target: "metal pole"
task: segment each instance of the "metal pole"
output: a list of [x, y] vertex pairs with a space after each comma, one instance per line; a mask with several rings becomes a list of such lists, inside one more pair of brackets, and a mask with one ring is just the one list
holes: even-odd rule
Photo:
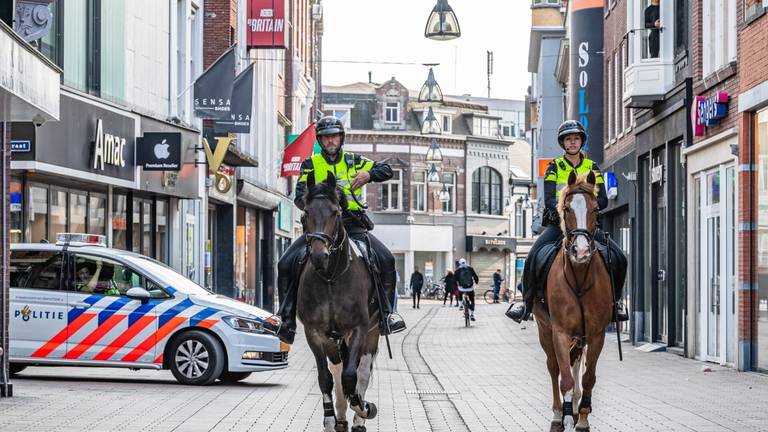
[[[9, 258], [8, 255], [8, 235], [9, 231], [7, 214], [8, 210], [7, 163], [7, 137], [10, 135], [8, 131], [8, 124], [3, 118], [2, 125], [2, 135], [0, 135], [0, 155], [2, 159], [2, 215], [3, 233], [0, 237], [2, 240], [2, 271], [0, 271], [0, 397], [11, 397], [13, 392], [12, 385], [9, 378], [8, 347], [8, 329], [9, 291], [8, 282], [6, 276], [8, 269]], [[3, 110], [4, 113], [7, 112], [7, 103]]]

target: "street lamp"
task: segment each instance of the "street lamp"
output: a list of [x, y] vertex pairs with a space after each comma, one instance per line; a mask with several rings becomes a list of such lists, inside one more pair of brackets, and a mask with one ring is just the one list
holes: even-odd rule
[[443, 161], [443, 156], [441, 150], [439, 146], [436, 138], [433, 138], [429, 148], [426, 154], [426, 163], [432, 163], [439, 164]]
[[433, 69], [430, 67], [428, 77], [421, 89], [418, 98], [418, 102], [426, 102], [430, 103], [437, 102], [443, 103], [443, 94], [439, 85], [436, 81], [434, 75]]
[[458, 20], [453, 10], [446, 0], [438, 0], [429, 17], [425, 30], [425, 37], [434, 40], [442, 41], [455, 39], [461, 36], [460, 28]]
[[441, 134], [441, 126], [439, 122], [436, 118], [433, 111], [432, 107], [429, 107], [427, 114], [422, 124], [421, 133], [424, 134]]
[[449, 202], [451, 197], [446, 184], [444, 183], [442, 188], [440, 192], [439, 193], [438, 198], [440, 202], [445, 203]]
[[429, 185], [432, 186], [437, 186], [443, 183], [439, 172], [435, 164], [433, 163], [432, 163], [429, 171], [427, 180]]

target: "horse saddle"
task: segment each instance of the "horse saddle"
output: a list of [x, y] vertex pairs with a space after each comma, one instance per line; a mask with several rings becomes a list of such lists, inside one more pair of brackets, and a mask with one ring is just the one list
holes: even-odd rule
[[534, 274], [539, 276], [534, 278], [534, 283], [538, 297], [544, 299], [545, 297], [546, 283], [548, 274], [553, 262], [562, 243], [562, 238], [557, 241], [558, 242], [545, 244], [541, 247], [533, 258], [534, 259], [532, 267]]

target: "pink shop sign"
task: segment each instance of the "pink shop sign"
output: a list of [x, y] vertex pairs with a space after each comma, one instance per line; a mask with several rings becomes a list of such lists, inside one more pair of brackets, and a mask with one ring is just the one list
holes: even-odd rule
[[708, 98], [701, 96], [696, 96], [693, 103], [691, 115], [692, 127], [694, 136], [704, 136], [707, 127], [711, 127], [718, 124], [720, 120], [726, 117], [728, 110], [729, 94], [726, 92], [717, 92], [716, 94]]

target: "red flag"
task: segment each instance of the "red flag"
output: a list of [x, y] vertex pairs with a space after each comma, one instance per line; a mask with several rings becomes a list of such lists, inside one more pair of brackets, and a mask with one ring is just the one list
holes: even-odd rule
[[314, 123], [311, 123], [294, 141], [285, 148], [281, 166], [281, 177], [286, 177], [300, 174], [300, 166], [303, 161], [312, 155], [313, 149], [315, 144], [316, 138]]

